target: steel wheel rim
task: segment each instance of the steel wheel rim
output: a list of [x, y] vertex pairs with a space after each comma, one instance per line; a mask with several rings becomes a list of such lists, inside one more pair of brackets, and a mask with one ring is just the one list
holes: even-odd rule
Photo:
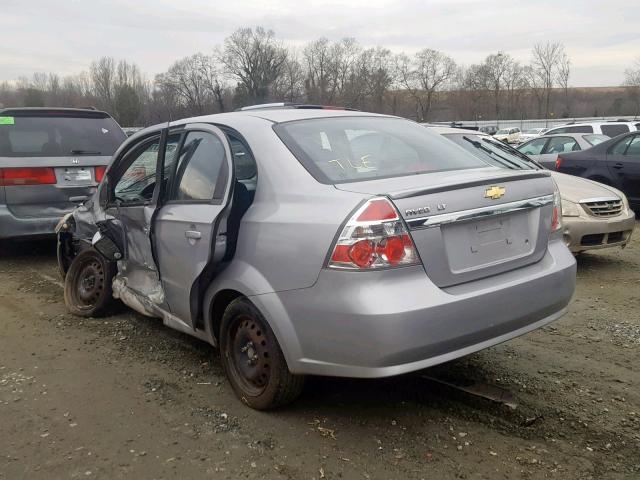
[[87, 309], [93, 307], [99, 299], [105, 287], [105, 273], [101, 262], [96, 259], [89, 259], [80, 267], [75, 280], [75, 288], [74, 290], [77, 307]]
[[264, 392], [269, 382], [271, 375], [271, 359], [270, 342], [261, 323], [248, 316], [244, 315], [237, 318], [229, 333], [227, 353], [231, 374], [247, 393], [252, 396], [257, 396]]

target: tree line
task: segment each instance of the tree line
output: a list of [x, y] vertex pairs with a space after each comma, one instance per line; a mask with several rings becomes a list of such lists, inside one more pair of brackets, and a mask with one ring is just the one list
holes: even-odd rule
[[[419, 121], [527, 118], [571, 117], [592, 114], [570, 89], [571, 62], [562, 43], [550, 42], [533, 46], [530, 63], [522, 64], [507, 53], [499, 52], [489, 55], [479, 63], [466, 66], [460, 64], [444, 52], [426, 48], [411, 55], [394, 52], [381, 46], [366, 49], [352, 37], [333, 42], [323, 37], [297, 48], [286, 45], [278, 39], [273, 31], [258, 27], [239, 29], [206, 53], [197, 53], [178, 60], [152, 79], [147, 78], [135, 63], [106, 56], [93, 61], [86, 72], [62, 77], [55, 73], [34, 73], [32, 77], [0, 84], [0, 104], [7, 106], [92, 106], [109, 111], [124, 126], [146, 125], [189, 116], [229, 111], [245, 105], [281, 101], [344, 106], [364, 110], [405, 116]], [[636, 115], [640, 109], [640, 64], [626, 72], [626, 84]]]

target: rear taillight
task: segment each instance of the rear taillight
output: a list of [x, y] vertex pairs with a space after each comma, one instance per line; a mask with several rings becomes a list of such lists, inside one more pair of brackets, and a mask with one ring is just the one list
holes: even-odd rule
[[558, 188], [554, 180], [554, 197], [552, 217], [551, 226], [551, 232], [559, 231], [562, 227], [561, 202], [561, 196]]
[[343, 229], [333, 249], [328, 266], [332, 268], [357, 270], [366, 269], [375, 269], [419, 264], [420, 260], [413, 242], [402, 219], [393, 205], [388, 199], [380, 197], [367, 201], [349, 220]]
[[106, 166], [97, 166], [96, 168], [95, 166], [94, 177], [96, 182], [101, 182], [104, 177], [105, 172], [106, 170]]
[[36, 167], [32, 168], [24, 167], [18, 168], [4, 168], [0, 169], [0, 186], [13, 186], [32, 185], [55, 184], [56, 180], [55, 172], [53, 168], [45, 167]]
[[556, 171], [559, 171], [563, 160], [561, 156], [557, 156], [555, 163], [555, 167]]

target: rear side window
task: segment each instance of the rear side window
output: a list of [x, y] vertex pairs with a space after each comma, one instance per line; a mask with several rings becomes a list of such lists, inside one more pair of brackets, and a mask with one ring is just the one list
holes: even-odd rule
[[0, 156], [9, 157], [39, 157], [92, 155], [111, 156], [127, 136], [112, 118], [101, 114], [80, 117], [67, 114], [59, 115], [35, 116], [32, 112], [23, 117], [22, 112], [17, 112], [15, 116], [2, 116], [3, 120], [0, 124]]
[[630, 136], [620, 141], [616, 144], [610, 149], [609, 153], [613, 155], [624, 155], [626, 151], [628, 146], [632, 140], [632, 136]]
[[580, 148], [574, 138], [568, 137], [552, 137], [546, 147], [544, 153], [547, 154], [564, 153], [573, 151], [580, 150]]
[[413, 122], [397, 118], [353, 117], [332, 117], [326, 118], [299, 120], [275, 125], [274, 130], [299, 161], [319, 182], [329, 184], [352, 182], [440, 171], [484, 167], [485, 163], [461, 149], [443, 137]]
[[602, 125], [601, 128], [602, 133], [612, 138], [619, 135], [629, 132], [629, 127], [624, 124], [613, 124], [611, 125]]
[[225, 152], [223, 144], [215, 135], [205, 132], [189, 132], [186, 137], [179, 158], [175, 175], [174, 187], [172, 192], [171, 199], [181, 201], [207, 201], [213, 199], [216, 192], [216, 188], [225, 160]]

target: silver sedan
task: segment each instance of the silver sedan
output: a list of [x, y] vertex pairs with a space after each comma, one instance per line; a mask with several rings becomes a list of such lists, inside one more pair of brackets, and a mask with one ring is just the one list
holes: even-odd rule
[[609, 139], [607, 135], [584, 133], [566, 133], [562, 134], [547, 135], [533, 139], [516, 147], [519, 151], [541, 164], [547, 168], [554, 169], [556, 159], [559, 154], [575, 151], [585, 150], [600, 143]]

